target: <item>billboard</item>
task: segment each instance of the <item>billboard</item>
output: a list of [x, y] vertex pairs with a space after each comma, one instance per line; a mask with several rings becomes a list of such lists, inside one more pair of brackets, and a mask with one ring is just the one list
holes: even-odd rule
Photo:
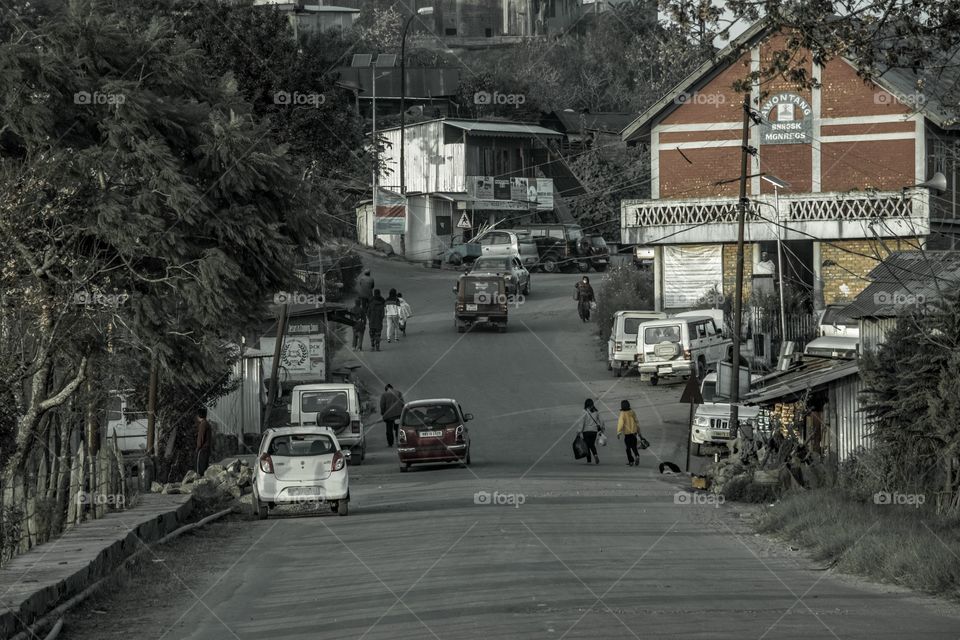
[[528, 210], [532, 204], [540, 211], [552, 211], [554, 207], [553, 192], [553, 180], [549, 178], [497, 178], [490, 176], [466, 176], [466, 191], [469, 198], [473, 200], [472, 208], [491, 210]]
[[779, 93], [769, 98], [763, 105], [761, 109], [762, 123], [760, 129], [760, 143], [768, 145], [775, 144], [803, 144], [812, 142], [812, 107], [804, 98], [794, 93]]
[[[279, 378], [280, 382], [291, 381], [324, 381], [326, 376], [324, 335], [320, 332], [311, 334], [291, 335], [285, 336], [280, 355], [280, 371]], [[276, 344], [276, 337], [260, 337], [259, 350], [272, 354]], [[272, 357], [263, 357], [264, 372], [272, 371]], [[296, 330], [297, 326], [291, 326], [291, 330]]]
[[406, 233], [406, 200], [404, 196], [385, 189], [379, 188], [377, 194], [376, 210], [374, 216], [374, 235], [397, 235]]

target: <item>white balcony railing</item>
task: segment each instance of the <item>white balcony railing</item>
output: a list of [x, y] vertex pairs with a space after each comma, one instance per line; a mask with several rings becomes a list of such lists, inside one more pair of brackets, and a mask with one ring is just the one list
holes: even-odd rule
[[[905, 192], [859, 192], [780, 195], [779, 204], [774, 196], [766, 194], [751, 198], [746, 217], [748, 240], [774, 240], [779, 232], [786, 239], [848, 239], [882, 237], [914, 237], [929, 234], [929, 192], [919, 189], [912, 189]], [[634, 244], [721, 242], [735, 241], [739, 210], [737, 198], [703, 198], [683, 200], [626, 200], [622, 202], [621, 217], [622, 242]]]

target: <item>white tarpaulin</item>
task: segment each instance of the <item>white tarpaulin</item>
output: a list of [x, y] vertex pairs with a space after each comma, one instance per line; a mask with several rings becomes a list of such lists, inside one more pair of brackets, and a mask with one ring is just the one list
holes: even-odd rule
[[663, 276], [664, 308], [688, 308], [708, 304], [719, 306], [720, 300], [715, 299], [717, 291], [722, 294], [722, 245], [675, 246], [667, 245], [663, 247], [663, 257], [664, 271]]

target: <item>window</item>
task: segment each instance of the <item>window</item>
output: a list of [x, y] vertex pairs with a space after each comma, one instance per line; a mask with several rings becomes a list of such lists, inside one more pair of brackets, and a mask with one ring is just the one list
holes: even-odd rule
[[657, 344], [661, 342], [679, 342], [680, 338], [680, 325], [672, 325], [668, 326], [649, 327], [644, 330], [644, 343], [648, 345]]
[[335, 452], [336, 448], [332, 440], [327, 434], [293, 434], [274, 437], [270, 443], [268, 453], [272, 456], [310, 456], [331, 454]]
[[343, 410], [348, 410], [348, 401], [346, 391], [314, 391], [310, 392], [303, 392], [301, 396], [301, 413], [312, 413], [324, 411], [336, 408]]
[[547, 231], [547, 235], [552, 238], [564, 240], [564, 233], [562, 229], [550, 229]]
[[716, 397], [716, 382], [712, 381], [704, 381], [702, 388], [702, 392], [703, 401], [706, 403], [714, 402]]
[[510, 244], [510, 237], [506, 234], [501, 233], [493, 234], [493, 240], [492, 244], [499, 245], [505, 245]]
[[699, 338], [706, 338], [707, 336], [706, 322], [699, 322], [694, 325], [695, 327], [695, 335]]
[[459, 415], [454, 405], [443, 404], [413, 407], [405, 411], [403, 418], [403, 426], [418, 428], [457, 424], [460, 422]]

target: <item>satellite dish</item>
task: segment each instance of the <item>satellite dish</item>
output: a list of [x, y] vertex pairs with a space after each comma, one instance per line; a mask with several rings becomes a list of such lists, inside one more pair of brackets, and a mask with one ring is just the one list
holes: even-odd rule
[[926, 181], [917, 185], [918, 187], [922, 187], [937, 191], [942, 193], [946, 191], [947, 187], [947, 181], [945, 175], [941, 172], [936, 172], [933, 177]]

